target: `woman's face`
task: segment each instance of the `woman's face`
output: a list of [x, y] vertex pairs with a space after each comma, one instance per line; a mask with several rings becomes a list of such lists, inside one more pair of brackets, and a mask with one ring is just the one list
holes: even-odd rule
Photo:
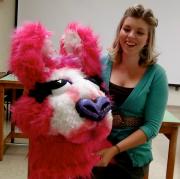
[[148, 42], [148, 37], [149, 25], [143, 20], [139, 18], [129, 17], [128, 17], [125, 19], [119, 34], [120, 42], [121, 48], [122, 46], [123, 53], [132, 54], [139, 54], [142, 49]]

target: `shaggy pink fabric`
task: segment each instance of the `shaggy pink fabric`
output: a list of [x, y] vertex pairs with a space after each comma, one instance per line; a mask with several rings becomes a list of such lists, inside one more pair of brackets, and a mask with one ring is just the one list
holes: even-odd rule
[[52, 72], [55, 67], [56, 69], [56, 61], [54, 61], [44, 56], [42, 52], [42, 48], [44, 43], [44, 40], [50, 36], [50, 32], [45, 29], [40, 23], [26, 23], [21, 27], [17, 28], [14, 32], [12, 36], [11, 52], [10, 59], [10, 68], [9, 70], [18, 76], [19, 80], [22, 82], [26, 89], [32, 89], [34, 86], [35, 82], [45, 82]]
[[20, 100], [18, 100], [12, 108], [13, 119], [17, 126], [28, 136], [33, 138], [42, 135], [49, 135], [50, 127], [50, 121], [53, 114], [53, 110], [49, 103], [47, 99], [42, 103], [37, 103], [35, 99], [30, 97], [26, 95], [23, 95]]
[[[68, 138], [65, 138], [62, 134], [53, 135], [51, 129], [51, 120], [54, 114], [54, 110], [47, 98], [42, 103], [38, 103], [33, 97], [28, 96], [29, 90], [34, 89], [36, 82], [47, 82], [55, 70], [64, 67], [82, 69], [87, 76], [100, 75], [101, 69], [99, 58], [100, 56], [100, 50], [98, 46], [97, 38], [89, 28], [80, 26], [75, 23], [73, 23], [67, 27], [73, 30], [76, 30], [81, 38], [83, 45], [81, 55], [75, 53], [72, 55], [66, 54], [66, 52], [61, 49], [62, 57], [56, 60], [53, 60], [43, 55], [42, 50], [43, 44], [49, 33], [40, 23], [27, 23], [15, 31], [12, 37], [12, 44], [10, 62], [10, 69], [18, 78], [22, 83], [26, 89], [26, 93], [13, 105], [12, 112], [12, 117], [17, 126], [29, 137], [29, 152], [28, 157], [29, 163], [28, 170], [28, 179], [76, 179], [80, 176], [82, 178], [90, 178], [92, 168], [99, 161], [99, 157], [95, 153], [102, 148], [111, 145], [105, 140], [111, 129], [109, 121], [105, 118], [102, 123], [92, 122], [84, 118], [84, 124], [77, 130], [71, 132]], [[94, 123], [95, 127], [86, 130], [88, 125]]]
[[99, 126], [92, 131], [88, 131], [89, 135], [89, 140], [83, 143], [73, 143], [66, 139], [62, 135], [56, 136], [42, 136], [35, 138], [30, 138], [29, 161], [29, 170], [30, 168], [29, 175], [29, 179], [37, 179], [35, 178], [42, 179], [63, 179], [74, 178], [80, 176], [85, 179], [90, 178], [91, 176], [92, 167], [96, 165], [96, 163], [100, 160], [99, 156], [94, 154], [102, 148], [110, 145], [103, 139], [98, 139], [97, 132], [95, 131], [99, 130], [99, 133], [104, 134], [103, 138], [105, 137], [110, 130], [103, 126]]
[[[101, 49], [98, 42], [98, 36], [94, 34], [91, 28], [89, 27], [84, 26], [81, 24], [76, 22], [68, 24], [68, 25], [66, 29], [66, 32], [70, 31], [75, 32], [78, 34], [81, 40], [82, 46], [77, 48], [75, 47], [73, 53], [81, 58], [81, 62], [83, 66], [83, 70], [88, 76], [101, 75], [101, 66], [99, 62], [100, 57]], [[64, 47], [64, 43], [62, 38], [60, 41], [60, 53], [64, 55], [68, 55], [68, 53]]]
[[17, 101], [12, 110], [13, 114], [13, 118], [16, 124], [29, 138], [29, 152], [28, 156], [29, 164], [29, 174], [28, 179], [63, 179], [74, 178], [80, 176], [83, 178], [90, 178], [92, 169], [99, 160], [99, 156], [95, 155], [97, 151], [104, 147], [111, 146], [105, 139], [110, 129], [106, 119], [104, 119], [102, 123], [97, 124], [96, 128], [91, 129], [86, 131], [83, 129], [86, 129], [85, 125], [89, 125], [87, 121], [78, 131], [74, 131], [70, 134], [68, 139], [59, 134], [55, 136], [49, 134], [49, 125], [53, 110], [48, 104], [48, 101], [46, 100], [41, 104], [38, 103], [33, 99], [27, 96], [23, 96], [21, 100]]

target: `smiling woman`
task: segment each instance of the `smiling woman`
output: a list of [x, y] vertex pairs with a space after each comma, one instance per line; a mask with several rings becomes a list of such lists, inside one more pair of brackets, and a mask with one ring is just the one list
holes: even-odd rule
[[[148, 35], [153, 33], [151, 32], [149, 32], [149, 24], [146, 23], [143, 19], [139, 19], [138, 17], [134, 20], [135, 19], [131, 17], [127, 17], [123, 24], [120, 28], [122, 28], [122, 29], [117, 35], [118, 39], [119, 38], [121, 39], [116, 41], [119, 42], [120, 42], [121, 46], [126, 54], [128, 53], [132, 53], [132, 55], [135, 55], [137, 52], [138, 50], [138, 53], [141, 53], [141, 60], [137, 63], [145, 65], [149, 63], [148, 62], [150, 63], [154, 62], [152, 60], [151, 58], [152, 54], [148, 54], [148, 57], [149, 59], [145, 59], [147, 58], [147, 52], [149, 52], [145, 49], [149, 49], [148, 48], [148, 44], [151, 44], [147, 42], [155, 39], [152, 39], [152, 35], [150, 36]], [[115, 43], [117, 42], [114, 42], [114, 46], [118, 46]], [[148, 61], [151, 60], [153, 62], [150, 62]], [[149, 47], [149, 48], [153, 48], [151, 47]], [[146, 60], [147, 60], [147, 62], [145, 62]]]
[[[113, 127], [108, 138], [113, 145], [112, 147], [102, 149], [97, 153], [101, 155], [101, 160], [93, 170], [95, 179], [100, 179], [111, 178], [116, 179], [120, 178], [133, 179], [143, 179], [149, 165], [152, 160], [151, 141], [158, 133], [166, 107], [168, 92], [168, 88], [166, 74], [164, 70], [160, 65], [156, 64], [155, 43], [155, 30], [157, 26], [157, 20], [152, 11], [139, 4], [128, 7], [118, 25], [115, 37], [113, 44], [108, 53], [102, 58], [102, 62], [104, 65], [104, 71], [103, 76], [109, 89], [110, 95], [112, 98]], [[113, 159], [115, 162], [111, 162]]]

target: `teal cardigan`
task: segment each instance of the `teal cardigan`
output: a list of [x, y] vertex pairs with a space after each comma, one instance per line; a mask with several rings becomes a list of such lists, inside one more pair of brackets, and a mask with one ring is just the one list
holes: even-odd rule
[[[124, 114], [124, 116], [128, 116], [140, 118], [144, 119], [143, 125], [138, 128], [144, 132], [148, 139], [146, 143], [135, 148], [131, 149], [127, 151], [133, 163], [133, 167], [140, 167], [145, 165], [152, 161], [151, 141], [153, 137], [154, 137], [158, 134], [165, 111], [167, 103], [168, 93], [168, 84], [166, 74], [163, 68], [158, 64], [150, 65], [142, 78], [136, 86], [122, 105], [117, 106], [117, 110]], [[112, 143], [117, 143], [125, 138], [133, 132], [134, 132], [134, 128], [116, 129], [113, 128], [109, 137]], [[112, 66], [112, 61], [110, 55], [105, 55], [102, 59], [103, 69], [102, 74], [107, 87], [109, 87], [109, 84]]]

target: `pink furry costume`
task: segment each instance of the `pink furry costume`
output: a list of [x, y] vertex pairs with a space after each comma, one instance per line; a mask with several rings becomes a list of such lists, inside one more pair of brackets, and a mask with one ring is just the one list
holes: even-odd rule
[[100, 78], [101, 71], [100, 56], [101, 49], [99, 48], [97, 36], [94, 35], [91, 29], [76, 23], [73, 23], [68, 26], [60, 42], [60, 47], [61, 56], [53, 60], [51, 47], [49, 44], [49, 39], [50, 33], [39, 23], [26, 23], [15, 31], [12, 37], [12, 44], [10, 60], [10, 70], [15, 74], [25, 87], [25, 93], [14, 105], [12, 109], [12, 117], [16, 124], [29, 138], [29, 151], [28, 158], [29, 162], [28, 175], [28, 179], [67, 179], [90, 178], [92, 169], [100, 159], [96, 152], [108, 145], [106, 138], [111, 129], [112, 118], [110, 107], [111, 107], [109, 99], [106, 97], [102, 81]]

